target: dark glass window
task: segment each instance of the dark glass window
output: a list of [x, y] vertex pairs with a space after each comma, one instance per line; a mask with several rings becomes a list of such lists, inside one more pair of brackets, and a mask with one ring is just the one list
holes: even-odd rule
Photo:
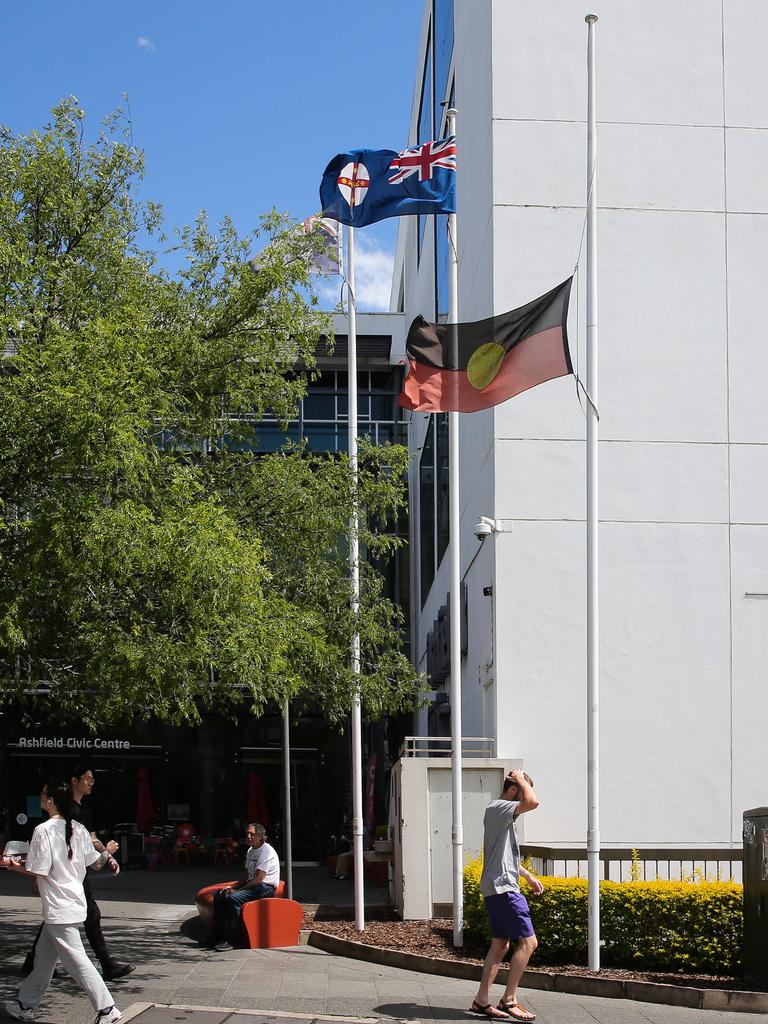
[[439, 567], [449, 543], [449, 425], [448, 414], [442, 413], [436, 415], [436, 505], [437, 531], [437, 564]]
[[334, 420], [336, 415], [335, 404], [335, 398], [333, 394], [322, 394], [314, 392], [311, 389], [303, 401], [303, 415], [305, 420]]
[[[450, 246], [448, 235], [448, 215], [437, 215], [435, 219], [435, 302], [436, 320], [440, 322], [448, 319], [449, 305], [449, 268]], [[452, 85], [449, 102], [452, 106], [455, 102], [455, 92]]]
[[436, 215], [435, 220], [435, 308], [436, 320], [439, 322], [448, 320], [449, 304], [449, 256], [448, 219], [447, 215]]
[[322, 424], [313, 423], [304, 425], [303, 434], [306, 439], [309, 450], [315, 452], [324, 452], [337, 450], [337, 432], [334, 424]]
[[299, 437], [298, 422], [290, 423], [285, 430], [277, 423], [262, 421], [256, 425], [256, 442], [248, 446], [262, 452], [270, 452], [277, 451], [287, 440], [298, 441]]
[[372, 395], [370, 399], [370, 410], [371, 419], [378, 420], [392, 420], [397, 419], [397, 414], [393, 407], [394, 401], [394, 396], [388, 395]]
[[[304, 438], [310, 451], [344, 452], [348, 450], [347, 422], [348, 416], [347, 371], [327, 370], [309, 386], [308, 393], [285, 430], [270, 413], [260, 421], [252, 423], [254, 434], [240, 439], [226, 434], [221, 441], [232, 450], [276, 451], [288, 440], [295, 441]], [[403, 372], [395, 367], [389, 370], [359, 370], [358, 375], [358, 414], [360, 421], [359, 436], [368, 436], [376, 445], [395, 441], [406, 443], [405, 427], [397, 401]], [[167, 438], [159, 443], [169, 443]]]
[[429, 424], [420, 458], [419, 469], [419, 520], [421, 604], [425, 602], [435, 575], [435, 461], [434, 418], [430, 418]]
[[434, 122], [435, 132], [442, 136], [441, 123], [443, 112], [442, 102], [446, 97], [451, 62], [454, 42], [454, 0], [434, 0], [434, 11], [433, 15], [434, 33]]
[[[428, 41], [424, 67], [418, 125], [418, 143], [429, 141], [433, 139], [432, 112], [433, 99], [432, 84], [432, 56], [431, 45]], [[418, 214], [418, 257], [420, 258], [427, 217]]]

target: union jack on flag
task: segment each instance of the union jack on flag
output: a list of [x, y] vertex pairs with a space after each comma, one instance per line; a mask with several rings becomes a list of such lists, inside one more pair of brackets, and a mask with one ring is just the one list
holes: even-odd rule
[[418, 173], [418, 181], [428, 181], [432, 179], [433, 169], [442, 168], [452, 171], [456, 171], [456, 146], [455, 135], [438, 141], [430, 141], [403, 151], [391, 162], [389, 169], [397, 172], [388, 179], [390, 185], [398, 184], [407, 178]]
[[358, 149], [338, 154], [330, 161], [323, 174], [320, 190], [322, 216], [355, 227], [362, 227], [390, 217], [434, 215], [456, 213], [456, 142], [454, 136], [440, 140], [426, 142], [400, 152], [390, 149]]

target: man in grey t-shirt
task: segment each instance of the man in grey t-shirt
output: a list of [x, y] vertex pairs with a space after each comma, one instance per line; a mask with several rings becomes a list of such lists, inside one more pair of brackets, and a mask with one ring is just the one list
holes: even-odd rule
[[[534, 809], [539, 805], [530, 777], [519, 769], [506, 775], [501, 796], [487, 806], [484, 817], [484, 837], [483, 868], [480, 885], [488, 913], [492, 942], [485, 960], [479, 990], [469, 1011], [492, 1020], [534, 1021], [536, 1015], [526, 1010], [517, 1000], [517, 987], [537, 943], [526, 899], [520, 892], [519, 881], [520, 875], [530, 884], [535, 894], [543, 892], [543, 884], [520, 865], [520, 854], [515, 828], [516, 819], [521, 814]], [[504, 995], [496, 1008], [490, 1002], [490, 989], [511, 942], [517, 943], [509, 964], [508, 979]]]

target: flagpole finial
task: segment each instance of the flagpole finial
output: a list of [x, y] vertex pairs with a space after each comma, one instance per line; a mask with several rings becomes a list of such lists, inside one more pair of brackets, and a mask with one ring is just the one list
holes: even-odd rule
[[457, 116], [459, 112], [457, 108], [453, 106], [449, 107], [449, 108], [446, 113], [448, 117], [453, 116]]
[[598, 21], [598, 15], [593, 13], [592, 13], [585, 16], [585, 21], [590, 24], [593, 24]]

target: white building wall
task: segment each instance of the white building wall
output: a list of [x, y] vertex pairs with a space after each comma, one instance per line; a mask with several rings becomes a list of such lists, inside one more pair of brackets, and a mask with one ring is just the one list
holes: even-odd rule
[[[768, 601], [744, 593], [768, 593], [768, 288], [768, 68], [759, 44], [768, 31], [768, 5], [759, 0], [604, 0], [593, 5], [598, 21], [600, 411], [601, 819], [603, 843], [623, 846], [740, 843], [742, 809], [767, 802], [768, 748], [763, 739], [768, 713]], [[571, 377], [543, 385], [487, 413], [462, 417], [462, 564], [466, 570], [478, 547], [471, 528], [480, 513], [512, 521], [512, 531], [490, 537], [469, 571], [469, 650], [463, 671], [465, 730], [495, 727], [500, 757], [523, 757], [543, 803], [526, 824], [529, 842], [582, 844], [586, 835], [584, 421]], [[581, 239], [585, 199], [586, 24], [570, 0], [456, 0], [455, 66], [459, 129], [460, 316], [464, 321], [502, 312], [541, 294], [571, 273]], [[570, 306], [571, 350], [583, 370], [584, 281], [579, 280]], [[447, 591], [447, 558], [429, 600]], [[422, 649], [433, 616], [427, 616], [417, 640]]]

